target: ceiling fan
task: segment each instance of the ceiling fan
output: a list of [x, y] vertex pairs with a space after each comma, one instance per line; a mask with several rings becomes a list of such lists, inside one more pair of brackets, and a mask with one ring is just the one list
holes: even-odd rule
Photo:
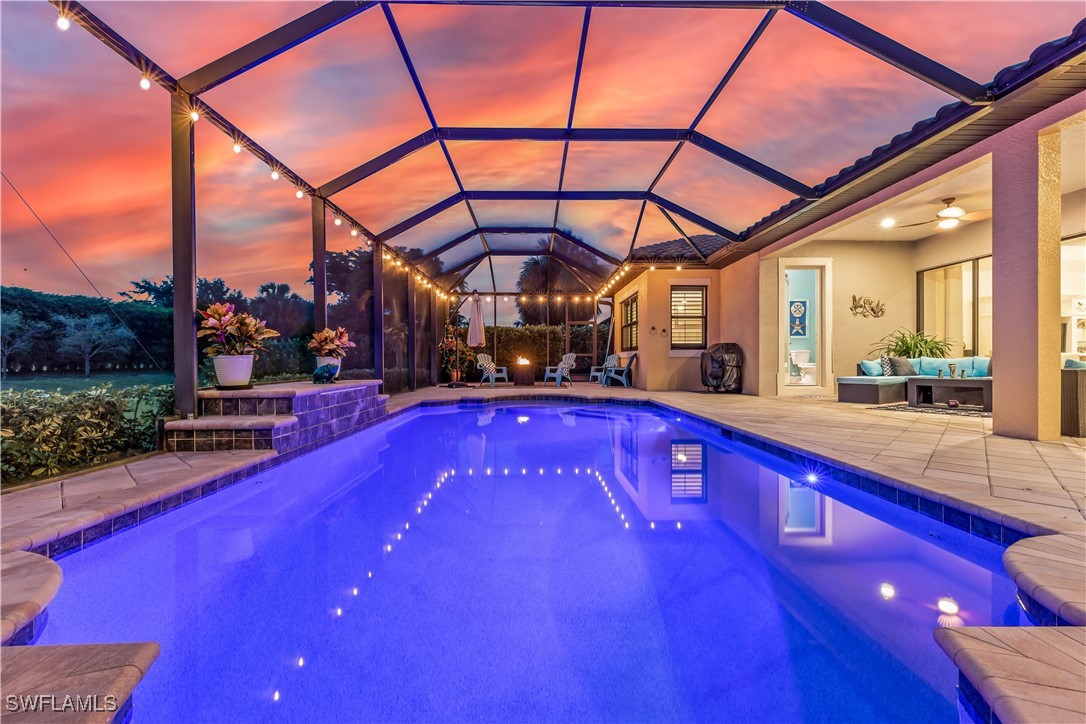
[[962, 207], [954, 205], [955, 197], [942, 198], [941, 201], [945, 207], [937, 212], [934, 218], [926, 221], [910, 224], [897, 225], [897, 228], [910, 228], [935, 223], [941, 229], [949, 229], [954, 228], [963, 222], [969, 222], [987, 219], [991, 217], [992, 213], [991, 209], [987, 209], [968, 212]]

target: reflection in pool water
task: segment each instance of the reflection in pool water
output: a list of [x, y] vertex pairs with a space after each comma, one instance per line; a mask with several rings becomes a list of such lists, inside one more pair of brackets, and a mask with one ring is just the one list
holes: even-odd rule
[[1013, 584], [999, 568], [1000, 548], [807, 471], [648, 411], [628, 406], [444, 408], [412, 415], [344, 440], [62, 560], [65, 579], [41, 643], [158, 640], [164, 652], [136, 693], [135, 721], [323, 721], [489, 719], [511, 720], [956, 721], [955, 669], [932, 641], [936, 625], [1022, 624]]

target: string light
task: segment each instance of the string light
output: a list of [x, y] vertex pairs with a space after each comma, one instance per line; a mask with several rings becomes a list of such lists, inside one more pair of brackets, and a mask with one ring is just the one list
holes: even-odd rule
[[190, 117], [193, 122], [197, 122], [198, 121], [200, 117], [199, 113], [195, 110], [190, 111]]
[[350, 234], [353, 237], [357, 237], [359, 233], [357, 228], [352, 228]]
[[305, 195], [305, 192], [300, 188], [298, 188], [295, 194], [297, 199], [303, 199]]
[[70, 26], [70, 19], [62, 11], [56, 21], [56, 26], [59, 30], [64, 31], [68, 30]]
[[270, 176], [273, 181], [279, 179], [280, 177], [278, 170], [273, 169], [271, 172]]
[[139, 82], [139, 85], [141, 89], [145, 91], [149, 90], [151, 86], [151, 82], [147, 75], [143, 74]]
[[239, 154], [242, 150], [242, 145], [238, 142], [234, 142], [232, 148], [232, 149], [235, 154]]
[[335, 226], [339, 226], [343, 223], [341, 218], [337, 216], [335, 217], [334, 218], [334, 224]]

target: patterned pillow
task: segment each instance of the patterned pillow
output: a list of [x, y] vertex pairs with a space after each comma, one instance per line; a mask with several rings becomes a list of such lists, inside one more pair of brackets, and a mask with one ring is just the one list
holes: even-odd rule
[[891, 358], [886, 355], [881, 355], [879, 359], [881, 365], [885, 376], [894, 376], [895, 373], [892, 365]]

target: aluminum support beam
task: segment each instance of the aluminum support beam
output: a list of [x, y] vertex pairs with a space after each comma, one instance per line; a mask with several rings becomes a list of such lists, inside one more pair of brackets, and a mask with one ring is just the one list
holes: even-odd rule
[[326, 212], [324, 199], [315, 195], [312, 199], [312, 247], [313, 251], [312, 268], [314, 304], [314, 330], [318, 331], [328, 327], [327, 282]]
[[414, 273], [408, 272], [407, 277], [407, 314], [408, 320], [407, 343], [407, 364], [408, 368], [407, 381], [409, 390], [414, 391], [417, 387], [416, 337], [417, 333], [417, 287]]
[[171, 184], [172, 206], [172, 270], [174, 286], [173, 318], [175, 407], [183, 417], [197, 414], [197, 389], [196, 256], [195, 181], [195, 147], [193, 123], [189, 115], [190, 101], [186, 95], [178, 93], [171, 96]]
[[384, 373], [384, 327], [383, 258], [383, 249], [375, 243], [372, 251], [373, 279], [372, 302], [374, 310], [373, 327], [373, 346], [374, 374], [376, 379], [383, 379]]
[[785, 7], [787, 12], [819, 28], [901, 70], [971, 105], [987, 104], [994, 100], [986, 87], [843, 14], [821, 3], [803, 0], [799, 2], [786, 2]]
[[193, 95], [201, 94], [279, 55], [372, 7], [376, 2], [338, 1], [327, 3], [239, 48], [183, 77], [179, 81], [182, 88]]

